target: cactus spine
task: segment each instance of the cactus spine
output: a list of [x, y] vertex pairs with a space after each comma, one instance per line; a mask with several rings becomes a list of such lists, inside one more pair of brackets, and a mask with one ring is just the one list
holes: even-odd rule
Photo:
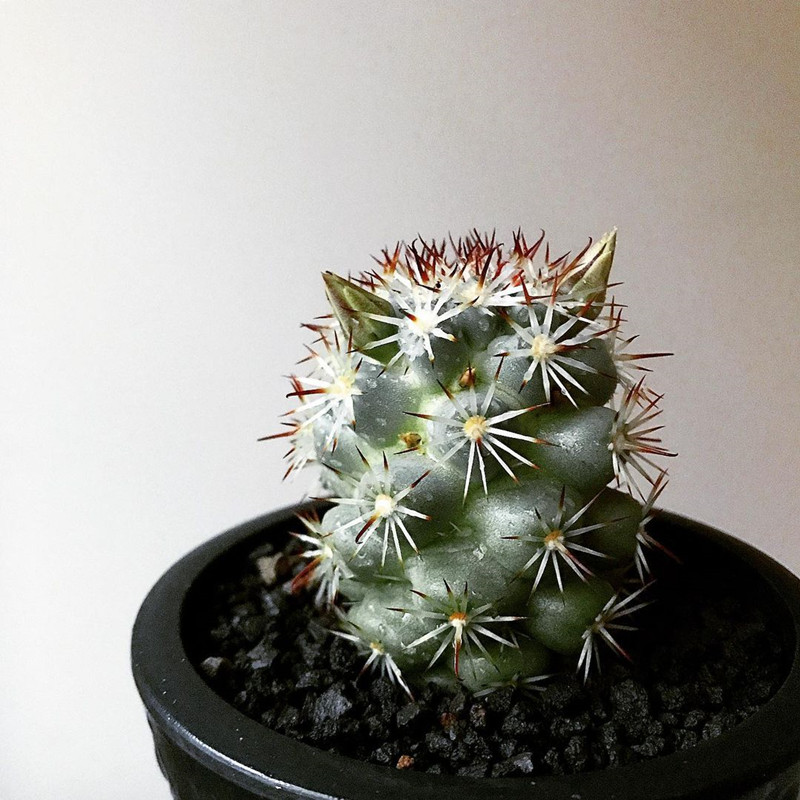
[[377, 269], [348, 280], [328, 272], [323, 276], [333, 315], [308, 327], [317, 334], [305, 361], [309, 374], [290, 377], [297, 404], [280, 435], [290, 440], [288, 473], [318, 461], [321, 484], [332, 506], [321, 518], [304, 518], [305, 565], [293, 585], [314, 587], [318, 604], [335, 608], [342, 635], [360, 644], [368, 663], [407, 690], [417, 680], [459, 681], [476, 693], [507, 684], [532, 686], [567, 657], [587, 676], [597, 663], [601, 646], [625, 655], [614, 630], [631, 628], [629, 617], [642, 605], [640, 588], [650, 577], [646, 551], [656, 543], [647, 531], [653, 504], [667, 481], [659, 459], [672, 455], [660, 444], [659, 396], [646, 386], [644, 360], [661, 354], [631, 354], [621, 331], [621, 310], [607, 294], [616, 241], [614, 231], [573, 257], [552, 258], [543, 236], [530, 245], [519, 231], [509, 249], [477, 232], [450, 244], [418, 241], [384, 252]]

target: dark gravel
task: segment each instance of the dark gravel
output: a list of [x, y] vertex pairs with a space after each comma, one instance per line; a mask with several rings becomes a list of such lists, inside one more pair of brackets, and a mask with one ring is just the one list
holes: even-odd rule
[[[507, 688], [477, 699], [458, 691], [453, 694], [431, 684], [415, 693], [414, 703], [399, 688], [369, 674], [357, 679], [363, 660], [350, 643], [330, 634], [307, 594], [292, 595], [286, 580], [293, 566], [285, 557], [276, 560], [278, 582], [268, 589], [249, 559], [210, 577], [192, 597], [184, 635], [189, 653], [211, 686], [238, 709], [272, 729], [321, 748], [391, 767], [473, 776], [517, 776], [571, 773], [622, 765], [692, 747], [739, 724], [774, 694], [786, 675], [786, 649], [767, 593], [747, 575], [728, 571], [716, 564], [714, 570], [678, 568], [665, 560], [657, 585], [651, 591], [652, 605], [637, 614], [641, 630], [626, 641], [634, 664], [614, 659], [608, 652], [602, 675], [585, 686], [571, 671], [548, 681], [544, 692], [529, 695]], [[257, 555], [271, 552], [267, 545]]]

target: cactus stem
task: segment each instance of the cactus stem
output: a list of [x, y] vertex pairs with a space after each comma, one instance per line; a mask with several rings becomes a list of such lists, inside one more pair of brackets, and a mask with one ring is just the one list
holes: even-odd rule
[[637, 362], [649, 359], [666, 357], [674, 355], [670, 352], [634, 353], [626, 352], [627, 348], [633, 344], [639, 335], [623, 338], [618, 334], [623, 321], [622, 316], [622, 310], [612, 297], [608, 317], [610, 326], [608, 344], [620, 384], [627, 389], [634, 387], [638, 381], [637, 372], [649, 372], [653, 370]]
[[[413, 360], [423, 352], [427, 353], [429, 360], [433, 361], [432, 337], [454, 342], [455, 337], [441, 327], [444, 323], [461, 313], [474, 302], [457, 302], [455, 306], [449, 305], [454, 293], [464, 285], [459, 281], [451, 281], [444, 288], [428, 283], [436, 273], [435, 265], [426, 266], [421, 255], [413, 249], [418, 270], [408, 269], [405, 274], [395, 273], [391, 287], [383, 281], [385, 291], [391, 299], [393, 308], [400, 316], [372, 311], [365, 311], [363, 316], [375, 322], [397, 328], [396, 332], [363, 346], [364, 351], [394, 343], [399, 349], [393, 360], [405, 355]], [[439, 258], [437, 250], [434, 260]]]
[[[663, 458], [673, 456], [661, 443], [660, 395], [643, 384], [653, 360], [669, 353], [637, 351], [637, 337], [620, 331], [628, 312], [611, 296], [616, 284], [609, 282], [616, 243], [615, 230], [573, 252], [557, 253], [542, 234], [529, 243], [519, 229], [510, 249], [493, 233], [472, 229], [465, 237], [426, 241], [420, 237], [384, 251], [368, 271], [345, 278], [326, 272], [323, 277], [332, 313], [306, 324], [313, 340], [301, 362], [308, 377], [289, 376], [294, 408], [285, 414], [278, 432], [260, 439], [287, 439], [286, 476], [315, 460], [321, 465], [318, 491], [336, 512], [305, 523], [292, 588], [316, 593], [319, 605], [348, 604], [347, 617], [370, 631], [369, 636], [341, 625], [365, 656], [363, 672], [377, 670], [408, 691], [393, 656], [423, 681], [422, 669], [451, 659], [456, 677], [472, 663], [474, 676], [463, 675], [472, 690], [520, 670], [512, 685], [538, 681], [547, 653], [579, 649], [578, 670], [587, 678], [605, 647], [626, 658], [615, 632], [631, 629], [625, 617], [639, 607], [628, 595], [649, 580], [655, 547], [674, 557], [650, 534], [653, 508], [667, 481]], [[516, 644], [511, 621], [522, 618], [492, 614], [528, 613], [527, 606], [536, 611], [529, 623], [533, 646], [496, 656], [496, 673], [487, 654]], [[399, 631], [408, 621], [385, 611], [405, 591], [414, 592], [415, 633]], [[474, 594], [441, 590], [443, 575], [460, 587], [468, 575]], [[575, 613], [558, 619], [576, 594]]]
[[484, 493], [488, 495], [483, 450], [489, 453], [513, 481], [518, 482], [517, 477], [499, 450], [532, 468], [539, 468], [532, 461], [506, 444], [503, 439], [508, 438], [541, 445], [543, 441], [535, 437], [497, 427], [502, 423], [533, 410], [536, 406], [506, 411], [490, 417], [486, 416], [494, 395], [496, 384], [492, 383], [479, 408], [475, 387], [469, 386], [469, 398], [466, 406], [444, 386], [439, 384], [454, 407], [454, 413], [452, 417], [411, 412], [404, 413], [444, 425], [449, 439], [456, 439], [455, 444], [440, 458], [440, 463], [446, 463], [468, 443], [469, 449], [463, 496], [466, 500], [471, 481], [474, 464], [477, 458]]
[[[355, 538], [357, 547], [353, 555], [354, 559], [377, 531], [381, 530], [382, 542], [381, 566], [384, 566], [389, 544], [392, 544], [399, 562], [403, 562], [401, 543], [401, 535], [415, 553], [419, 554], [419, 548], [404, 522], [404, 518], [408, 516], [430, 521], [431, 517], [416, 510], [402, 503], [403, 499], [429, 474], [430, 470], [425, 472], [403, 489], [393, 493], [392, 480], [389, 470], [388, 460], [383, 455], [383, 475], [377, 474], [363, 454], [359, 451], [363, 461], [373, 475], [375, 483], [358, 497], [333, 497], [328, 500], [338, 505], [347, 505], [356, 507], [361, 513], [354, 519], [337, 529], [342, 531], [361, 526]], [[359, 481], [355, 478], [331, 467], [344, 480], [357, 488]]]
[[310, 462], [316, 461], [316, 455], [313, 438], [313, 431], [310, 422], [296, 419], [290, 422], [282, 422], [288, 429], [284, 431], [259, 438], [257, 441], [266, 441], [281, 438], [289, 438], [291, 445], [283, 457], [289, 464], [282, 478], [287, 479], [292, 472], [301, 470]]
[[[437, 308], [422, 308], [418, 309], [416, 313], [403, 309], [404, 318], [385, 317], [375, 314], [367, 314], [371, 319], [398, 327], [398, 332], [389, 336], [366, 344], [363, 349], [368, 350], [392, 343], [396, 343], [400, 348], [400, 354], [409, 348], [409, 344], [403, 340], [408, 337], [420, 341], [430, 361], [434, 361], [431, 339], [438, 338], [452, 342], [456, 340], [453, 335], [444, 331], [440, 328], [441, 323], [461, 312], [461, 308], [452, 309], [440, 315]], [[417, 354], [414, 348], [406, 354], [413, 358]]]
[[307, 530], [308, 534], [298, 533], [291, 534], [296, 538], [309, 546], [299, 557], [310, 560], [291, 581], [291, 590], [296, 593], [309, 586], [317, 584], [315, 602], [317, 606], [333, 607], [339, 592], [340, 580], [353, 575], [341, 559], [325, 540], [332, 535], [323, 530], [315, 511], [308, 514], [297, 515]]
[[584, 583], [594, 573], [580, 561], [575, 552], [608, 559], [608, 555], [575, 542], [571, 539], [609, 525], [611, 521], [602, 522], [576, 528], [573, 527], [593, 504], [599, 495], [595, 495], [589, 502], [565, 520], [565, 501], [566, 491], [564, 486], [562, 490], [555, 518], [548, 522], [544, 520], [537, 509], [533, 509], [540, 524], [540, 532], [501, 538], [514, 539], [533, 543], [537, 550], [514, 578], [519, 580], [535, 563], [540, 562], [531, 590], [531, 594], [536, 591], [546, 571], [548, 564], [552, 564], [559, 590], [564, 591], [563, 580], [559, 563], [559, 557]]
[[445, 602], [438, 601], [420, 592], [414, 592], [431, 606], [431, 610], [419, 609], [393, 609], [440, 622], [435, 628], [407, 645], [407, 649], [412, 649], [434, 638], [442, 637], [443, 640], [428, 664], [428, 670], [437, 662], [447, 648], [452, 645], [453, 649], [453, 667], [456, 677], [460, 679], [460, 654], [463, 647], [470, 656], [473, 643], [491, 663], [491, 658], [480, 637], [486, 637], [509, 647], [518, 648], [516, 642], [505, 638], [487, 628], [488, 624], [517, 621], [523, 618], [518, 616], [495, 616], [485, 613], [491, 608], [491, 604], [485, 604], [472, 610], [468, 587], [465, 583], [462, 595], [456, 595], [445, 580], [447, 598]]
[[664, 427], [650, 424], [663, 412], [656, 406], [663, 396], [651, 393], [643, 387], [644, 377], [635, 385], [626, 391], [619, 406], [615, 411], [608, 448], [612, 455], [612, 463], [618, 484], [623, 482], [636, 491], [644, 501], [645, 495], [635, 478], [637, 474], [652, 486], [656, 480], [651, 474], [651, 470], [659, 474], [662, 470], [649, 456], [674, 457], [676, 453], [671, 452], [661, 445], [661, 439], [653, 435]]
[[[357, 376], [362, 366], [362, 357], [356, 358], [351, 351], [343, 352], [331, 346], [327, 339], [323, 339], [327, 351], [324, 356], [309, 347], [309, 360], [313, 360], [316, 368], [312, 375], [305, 377], [291, 376], [293, 391], [289, 392], [286, 397], [298, 397], [302, 404], [295, 412], [314, 412], [303, 421], [308, 425], [332, 411], [333, 422], [324, 442], [324, 450], [333, 450], [342, 427], [355, 427], [355, 416], [352, 398], [362, 394], [356, 383]], [[338, 345], [338, 336], [335, 341]]]
[[356, 644], [361, 654], [368, 656], [359, 673], [358, 678], [369, 672], [377, 671], [391, 683], [400, 686], [411, 700], [414, 700], [413, 693], [403, 677], [402, 673], [390, 653], [387, 652], [381, 642], [367, 639], [359, 627], [345, 618], [339, 613], [340, 624], [347, 626], [350, 631], [331, 631], [334, 635]]
[[649, 523], [655, 515], [653, 509], [668, 482], [668, 475], [666, 470], [662, 470], [658, 475], [652, 486], [648, 496], [642, 508], [642, 518], [636, 534], [637, 543], [633, 561], [642, 584], [650, 577], [650, 568], [644, 551], [649, 548], [655, 548], [660, 550], [666, 555], [677, 563], [681, 563], [679, 557], [652, 536], [647, 529]]
[[630, 605], [650, 584], [639, 589], [621, 600], [619, 594], [615, 594], [597, 615], [592, 623], [582, 635], [583, 643], [577, 666], [578, 673], [582, 670], [584, 681], [588, 680], [593, 664], [600, 670], [600, 657], [599, 642], [602, 641], [616, 653], [631, 662], [631, 657], [616, 640], [610, 631], [614, 630], [629, 631], [634, 631], [637, 627], [626, 624], [621, 624], [615, 621], [631, 614], [650, 604], [650, 601]]
[[527, 279], [531, 293], [535, 295], [538, 289], [542, 287], [552, 276], [548, 275], [549, 267], [545, 258], [544, 271], [540, 268], [534, 268], [533, 262], [545, 238], [545, 231], [541, 229], [539, 238], [532, 245], [528, 246], [526, 236], [519, 230], [513, 234], [513, 245], [510, 253], [517, 271], [516, 281], [520, 286]]
[[542, 682], [553, 677], [553, 674], [547, 674], [532, 676], [523, 676], [516, 674], [507, 680], [491, 682], [484, 688], [474, 693], [475, 698], [484, 697], [494, 692], [504, 688], [511, 688], [519, 690], [525, 693], [540, 693], [545, 691], [546, 687], [541, 685]]
[[[480, 266], [477, 261], [482, 256], [482, 252], [474, 252], [466, 256], [463, 265], [449, 277], [457, 286], [455, 296], [467, 306], [474, 306], [489, 314], [492, 307], [500, 308], [515, 305], [518, 290], [514, 283], [514, 273], [505, 268], [506, 263], [501, 261], [499, 252], [495, 247], [487, 251]], [[497, 256], [496, 265], [491, 276], [489, 273], [492, 261]]]
[[567, 399], [577, 408], [576, 402], [566, 384], [585, 394], [589, 394], [576, 378], [566, 370], [567, 366], [586, 372], [596, 374], [597, 370], [566, 355], [570, 351], [586, 347], [591, 340], [604, 335], [608, 331], [590, 323], [575, 331], [575, 326], [586, 321], [576, 316], [570, 316], [562, 323], [554, 328], [553, 317], [556, 305], [551, 298], [541, 322], [537, 318], [532, 303], [527, 303], [529, 327], [523, 327], [509, 316], [505, 319], [522, 341], [523, 347], [497, 354], [502, 357], [529, 357], [531, 362], [523, 377], [522, 388], [540, 371], [547, 402], [551, 401], [551, 382], [556, 384]]

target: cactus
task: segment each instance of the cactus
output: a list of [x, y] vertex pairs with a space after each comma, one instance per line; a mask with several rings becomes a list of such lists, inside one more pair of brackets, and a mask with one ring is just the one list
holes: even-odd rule
[[660, 444], [659, 396], [648, 387], [645, 360], [665, 353], [629, 353], [634, 338], [622, 337], [622, 308], [607, 296], [616, 240], [615, 230], [573, 257], [552, 258], [543, 235], [530, 245], [519, 231], [509, 249], [477, 231], [456, 242], [415, 242], [384, 251], [376, 268], [349, 280], [327, 272], [323, 279], [332, 314], [306, 326], [317, 335], [303, 362], [309, 374], [290, 378], [297, 407], [287, 415], [284, 432], [263, 438], [288, 438], [288, 474], [317, 461], [323, 497], [331, 505], [323, 516], [305, 515], [301, 540], [305, 565], [292, 582], [295, 590], [311, 586], [318, 604], [332, 609], [341, 635], [357, 644], [366, 657], [365, 669], [377, 670], [408, 692], [420, 681], [458, 682], [478, 694], [506, 684], [538, 689], [543, 676], [571, 661], [586, 678], [598, 666], [603, 648], [626, 656], [616, 631], [633, 629], [630, 618], [645, 602], [640, 596], [649, 579], [648, 549], [659, 545], [647, 530], [653, 505], [667, 482], [661, 459], [673, 455]]

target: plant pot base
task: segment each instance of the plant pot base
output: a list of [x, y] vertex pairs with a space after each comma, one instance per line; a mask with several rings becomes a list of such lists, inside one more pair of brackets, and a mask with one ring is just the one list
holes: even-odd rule
[[[385, 766], [472, 777], [537, 777], [619, 767], [690, 748], [737, 726], [773, 696], [788, 674], [788, 651], [770, 595], [727, 562], [710, 571], [692, 561], [692, 550], [677, 550], [681, 564], [657, 552], [650, 557], [658, 581], [641, 597], [652, 602], [628, 620], [640, 630], [618, 636], [631, 657], [630, 663], [608, 650], [601, 652], [601, 668], [586, 685], [575, 670], [575, 659], [566, 658], [548, 671], [557, 673], [528, 694], [507, 687], [478, 698], [456, 687], [422, 683], [414, 686], [415, 700], [375, 672], [358, 676], [365, 659], [351, 642], [323, 632], [335, 624], [335, 617], [321, 613], [313, 604], [314, 591], [292, 593], [288, 552], [298, 549], [290, 537], [282, 548], [270, 542], [226, 570], [209, 570], [186, 598], [184, 640], [193, 662], [214, 690], [241, 712], [277, 732], [319, 748]], [[286, 567], [278, 580], [269, 569], [269, 588], [255, 566], [258, 558]], [[304, 563], [294, 558], [294, 572]]]
[[265, 537], [283, 535], [296, 509], [287, 509], [240, 526], [202, 546], [174, 566], [151, 591], [136, 621], [133, 645], [134, 674], [153, 729], [159, 760], [178, 800], [236, 800], [248, 798], [339, 798], [357, 800], [379, 797], [409, 797], [430, 800], [455, 793], [463, 800], [478, 800], [490, 792], [495, 800], [571, 800], [576, 796], [590, 800], [795, 800], [800, 780], [800, 659], [796, 650], [800, 625], [800, 582], [765, 555], [724, 534], [669, 514], [658, 516], [656, 536], [690, 538], [696, 547], [743, 560], [754, 581], [760, 581], [774, 596], [793, 659], [787, 679], [774, 698], [755, 715], [730, 732], [685, 751], [618, 768], [567, 776], [483, 779], [428, 775], [373, 766], [319, 750], [279, 735], [241, 714], [212, 691], [189, 662], [181, 629], [181, 614], [188, 590], [206, 570], [224, 560], [241, 558]]

